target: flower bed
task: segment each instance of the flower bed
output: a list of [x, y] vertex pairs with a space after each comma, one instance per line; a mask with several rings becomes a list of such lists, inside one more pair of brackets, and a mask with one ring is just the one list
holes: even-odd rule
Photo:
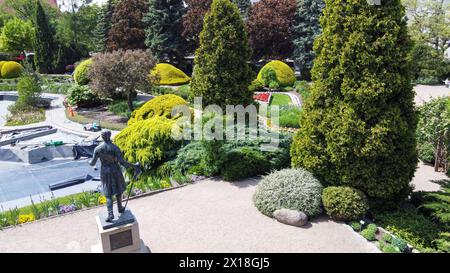
[[259, 93], [255, 93], [253, 97], [254, 100], [261, 103], [269, 103], [271, 98], [271, 93], [267, 92], [257, 92]]

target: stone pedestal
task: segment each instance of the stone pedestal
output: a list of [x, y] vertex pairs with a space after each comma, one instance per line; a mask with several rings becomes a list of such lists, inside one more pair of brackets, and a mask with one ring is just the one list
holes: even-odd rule
[[149, 249], [144, 244], [139, 235], [139, 225], [133, 214], [127, 209], [124, 213], [120, 214], [115, 210], [114, 213], [116, 217], [110, 224], [104, 220], [106, 216], [105, 213], [100, 213], [96, 218], [96, 220], [100, 238], [100, 243], [92, 247], [92, 252], [107, 253], [149, 253]]

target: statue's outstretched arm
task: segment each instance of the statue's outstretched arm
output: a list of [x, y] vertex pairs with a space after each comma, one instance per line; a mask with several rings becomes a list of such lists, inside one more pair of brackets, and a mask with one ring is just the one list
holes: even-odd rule
[[117, 153], [116, 155], [119, 162], [123, 167], [128, 168], [134, 168], [136, 169], [138, 165], [137, 165], [130, 163], [123, 158], [123, 155], [119, 148], [116, 149]]
[[95, 166], [97, 162], [98, 158], [98, 152], [96, 148], [94, 151], [93, 157], [89, 162], [89, 163], [91, 166]]

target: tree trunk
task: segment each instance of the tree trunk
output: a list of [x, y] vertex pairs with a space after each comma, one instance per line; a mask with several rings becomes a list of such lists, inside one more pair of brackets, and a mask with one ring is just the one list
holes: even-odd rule
[[133, 112], [134, 109], [133, 104], [133, 91], [131, 90], [130, 89], [127, 93], [127, 104], [130, 112]]

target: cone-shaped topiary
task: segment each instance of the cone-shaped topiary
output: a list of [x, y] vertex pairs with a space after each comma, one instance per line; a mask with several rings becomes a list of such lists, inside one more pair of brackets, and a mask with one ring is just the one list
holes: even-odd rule
[[8, 61], [10, 62], [5, 62], [1, 67], [1, 74], [2, 78], [15, 78], [19, 77], [23, 69], [22, 65], [18, 63], [13, 61]]
[[85, 85], [89, 84], [90, 81], [89, 76], [89, 69], [92, 63], [93, 63], [92, 59], [87, 59], [78, 64], [78, 65], [75, 69], [74, 74], [74, 78], [75, 82], [79, 85]]
[[187, 83], [190, 81], [190, 77], [186, 75], [183, 71], [170, 64], [164, 63], [160, 63], [155, 66], [155, 68], [151, 71], [151, 75], [152, 75], [158, 80], [153, 84], [162, 85], [182, 85]]
[[301, 119], [301, 127], [296, 136], [291, 151], [293, 166], [302, 167], [312, 172], [326, 185], [347, 185], [363, 191], [372, 200], [386, 205], [407, 193], [417, 165], [416, 140], [414, 135], [418, 119], [414, 110], [414, 94], [410, 81], [410, 67], [407, 60], [410, 42], [407, 32], [404, 9], [400, 0], [383, 1], [381, 5], [369, 5], [366, 0], [326, 0], [326, 6], [321, 21], [323, 32], [317, 39], [315, 45], [316, 58], [312, 72], [313, 84], [310, 97], [306, 103]]
[[193, 78], [191, 84], [191, 97], [202, 96], [204, 105], [215, 104], [220, 106], [233, 105], [244, 105], [252, 103], [252, 93], [247, 89], [251, 82], [252, 72], [248, 62], [251, 54], [247, 39], [247, 35], [243, 21], [236, 5], [227, 0], [214, 0], [211, 6], [211, 10], [207, 14], [204, 21], [203, 29], [200, 35], [200, 47], [197, 49], [196, 54]]
[[[258, 74], [257, 79], [257, 80], [263, 84], [265, 84], [265, 80], [263, 79], [264, 71], [271, 69], [275, 72], [277, 80], [280, 86], [291, 86], [295, 83], [296, 79], [294, 71], [288, 65], [281, 61], [276, 60], [268, 63], [262, 68]], [[267, 82], [267, 86], [268, 88], [268, 84]]]
[[141, 107], [133, 112], [128, 124], [129, 125], [139, 121], [148, 119], [157, 116], [162, 116], [167, 118], [171, 118], [171, 114], [172, 110], [175, 106], [182, 105], [187, 105], [187, 102], [182, 98], [176, 95], [170, 94], [159, 96], [147, 102]]

